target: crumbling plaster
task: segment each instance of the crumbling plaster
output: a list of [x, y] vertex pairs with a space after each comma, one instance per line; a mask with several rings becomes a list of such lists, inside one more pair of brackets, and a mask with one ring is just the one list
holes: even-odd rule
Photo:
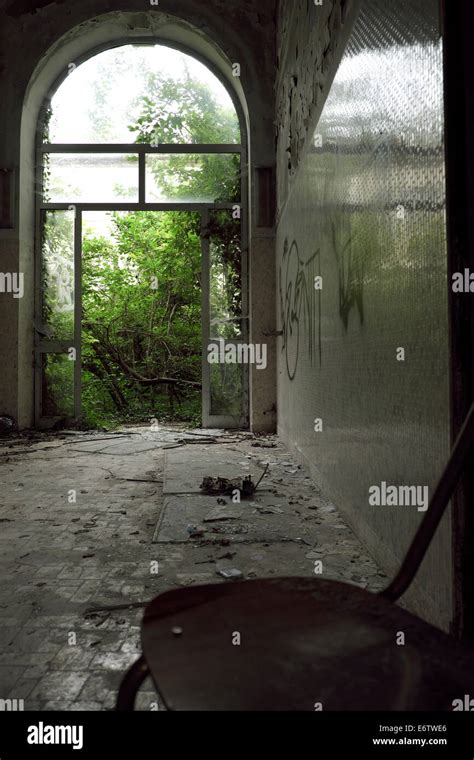
[[316, 126], [360, 4], [359, 0], [322, 0], [319, 6], [312, 0], [280, 0], [278, 12], [277, 44], [276, 119], [277, 147], [277, 206], [280, 214], [285, 203], [306, 149]]

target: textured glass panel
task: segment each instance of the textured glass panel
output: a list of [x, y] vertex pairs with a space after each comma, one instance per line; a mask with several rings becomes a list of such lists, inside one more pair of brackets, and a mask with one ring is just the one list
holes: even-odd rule
[[146, 197], [147, 202], [189, 202], [193, 203], [238, 202], [240, 197], [240, 156], [236, 154], [153, 154], [147, 156]]
[[68, 355], [62, 354], [42, 354], [42, 395], [41, 400], [43, 417], [59, 417], [74, 418], [74, 372], [75, 362], [69, 359]]
[[[279, 226], [280, 327], [282, 331], [278, 405], [280, 422], [286, 437], [320, 476], [336, 505], [349, 514], [382, 566], [397, 568], [421, 518], [416, 508], [378, 508], [369, 504], [369, 488], [376, 484], [435, 484], [449, 452], [449, 393], [448, 288], [445, 219], [445, 163], [443, 139], [443, 53], [438, 21], [439, 3], [435, 0], [364, 0], [313, 138], [312, 150], [302, 161]], [[440, 529], [419, 576], [416, 592], [427, 610], [443, 610], [445, 625], [449, 619], [451, 586], [450, 531]], [[315, 433], [312, 421], [323, 417], [323, 433]], [[311, 287], [316, 276], [322, 276], [322, 290]], [[440, 562], [447, 572], [439, 572]]]
[[70, 211], [49, 211], [44, 213], [42, 244], [42, 316], [43, 328], [47, 336], [53, 339], [62, 340], [73, 339], [74, 333], [74, 213]]
[[45, 200], [52, 203], [83, 203], [138, 202], [138, 157], [121, 154], [54, 154], [45, 155], [45, 164], [46, 168], [44, 194]]

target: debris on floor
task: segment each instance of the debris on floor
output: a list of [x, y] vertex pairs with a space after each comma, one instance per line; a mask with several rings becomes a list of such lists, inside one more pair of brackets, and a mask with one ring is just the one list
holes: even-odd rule
[[[140, 651], [140, 624], [146, 604], [157, 595], [173, 588], [212, 583], [231, 583], [239, 579], [287, 576], [307, 576], [332, 578], [377, 591], [386, 586], [386, 579], [331, 503], [291, 457], [277, 436], [260, 436], [238, 431], [188, 431], [183, 425], [156, 427], [145, 426], [122, 427], [117, 433], [76, 431], [9, 436], [0, 440], [1, 521], [2, 547], [0, 569], [5, 582], [0, 590], [0, 699], [24, 698], [26, 710], [60, 709], [113, 709], [121, 677]], [[251, 483], [247, 498], [236, 504], [226, 489], [237, 482], [243, 492], [245, 483]], [[151, 684], [140, 692], [140, 709], [148, 710], [157, 697]], [[200, 444], [165, 451], [185, 438]], [[216, 485], [212, 470], [227, 484], [223, 493]], [[199, 487], [205, 477], [211, 477], [211, 494]], [[264, 488], [259, 486], [255, 473], [265, 474]], [[69, 632], [76, 633], [76, 646], [68, 645]]]
[[205, 533], [205, 529], [198, 526], [189, 525], [187, 529], [189, 534], [190, 539], [191, 538], [198, 538], [203, 537]]
[[255, 491], [256, 486], [249, 475], [242, 478], [238, 478], [231, 480], [221, 477], [206, 476], [203, 480], [200, 487], [204, 493], [212, 495], [220, 494], [231, 495], [238, 491], [242, 498], [249, 498]]
[[227, 579], [241, 579], [243, 576], [243, 572], [236, 568], [224, 568], [226, 569], [221, 569], [217, 571], [219, 575]]
[[205, 523], [217, 522], [222, 521], [233, 520], [241, 518], [243, 514], [241, 510], [237, 511], [235, 510], [227, 510], [223, 509], [219, 504], [215, 509], [211, 510], [203, 519], [204, 524]]
[[205, 494], [214, 495], [218, 494], [233, 495], [238, 491], [240, 498], [247, 499], [253, 496], [266, 473], [268, 472], [268, 463], [265, 469], [257, 483], [254, 483], [250, 475], [239, 478], [230, 479], [222, 477], [205, 476], [200, 486], [201, 489]]
[[0, 436], [7, 436], [13, 434], [17, 429], [17, 424], [14, 418], [8, 415], [0, 415]]

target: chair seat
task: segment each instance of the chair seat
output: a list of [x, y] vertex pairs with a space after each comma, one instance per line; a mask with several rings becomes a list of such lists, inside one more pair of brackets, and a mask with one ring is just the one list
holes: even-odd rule
[[452, 710], [452, 701], [474, 692], [474, 652], [447, 635], [379, 596], [340, 582], [308, 578], [281, 578], [215, 584], [169, 591], [155, 598], [146, 609], [142, 626], [143, 653], [158, 692], [167, 708], [173, 710], [375, 710]]

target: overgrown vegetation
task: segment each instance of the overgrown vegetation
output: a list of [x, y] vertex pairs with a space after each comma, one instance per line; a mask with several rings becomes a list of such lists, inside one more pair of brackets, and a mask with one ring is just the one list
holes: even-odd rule
[[[177, 212], [119, 212], [112, 214], [112, 234], [108, 236], [84, 229], [82, 271], [82, 403], [84, 422], [93, 427], [152, 419], [201, 422], [201, 234], [199, 213]], [[236, 113], [221, 106], [205, 84], [188, 76], [177, 80], [147, 72], [147, 95], [141, 99], [138, 119], [129, 127], [138, 143], [234, 143], [240, 140]], [[164, 157], [155, 153], [148, 162], [154, 181], [167, 198], [179, 200], [201, 199], [207, 202], [237, 202], [240, 196], [239, 164], [236, 155], [173, 155]], [[42, 319], [53, 338], [66, 339], [72, 336], [73, 314], [72, 291], [72, 217], [63, 211], [46, 216], [43, 254], [52, 267], [43, 273], [43, 286], [46, 296]], [[227, 211], [211, 214], [210, 234], [214, 259], [220, 263], [215, 269], [213, 295], [215, 309], [240, 317], [240, 226]], [[66, 415], [72, 391], [71, 367], [65, 362], [51, 362], [42, 394], [48, 414]]]

